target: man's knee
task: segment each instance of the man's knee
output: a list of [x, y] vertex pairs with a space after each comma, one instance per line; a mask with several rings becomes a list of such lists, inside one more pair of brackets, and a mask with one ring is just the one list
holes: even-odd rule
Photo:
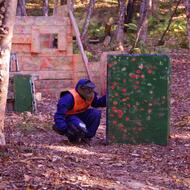
[[101, 111], [96, 109], [94, 109], [93, 112], [94, 115], [97, 119], [101, 119]]

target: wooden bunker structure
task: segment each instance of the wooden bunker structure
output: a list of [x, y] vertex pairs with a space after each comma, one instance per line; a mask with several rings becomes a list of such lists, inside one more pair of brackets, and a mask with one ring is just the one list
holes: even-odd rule
[[[74, 87], [79, 78], [89, 78], [95, 82], [97, 86], [97, 92], [101, 94], [105, 93], [106, 78], [105, 75], [106, 61], [102, 61], [101, 57], [99, 62], [89, 62], [84, 52], [80, 38], [80, 34], [75, 19], [67, 5], [59, 6], [56, 15], [46, 17], [44, 16], [17, 16], [15, 22], [12, 43], [10, 70], [10, 80], [8, 102], [14, 102], [15, 95], [14, 94], [14, 77], [19, 75], [24, 76], [31, 76], [32, 81], [35, 88], [35, 93], [41, 93], [42, 96], [58, 97], [60, 91]], [[73, 51], [73, 36], [76, 36], [78, 46], [80, 50], [80, 54], [75, 54]], [[104, 54], [102, 59], [106, 59]]]
[[86, 68], [90, 71], [92, 80], [97, 83], [98, 91], [100, 92], [99, 68], [100, 62], [92, 63], [88, 63], [87, 68], [81, 55], [82, 54], [73, 54], [73, 37], [75, 34], [71, 20], [68, 13], [68, 9], [66, 5], [59, 7], [56, 15], [46, 17], [44, 16], [17, 16], [15, 21], [14, 32], [12, 43], [12, 53], [13, 57], [10, 66], [10, 72], [11, 76], [15, 75], [20, 74], [32, 75], [34, 77], [36, 90], [42, 93], [42, 95], [55, 95], [55, 92], [65, 88], [72, 87], [79, 78], [84, 77], [89, 77]]

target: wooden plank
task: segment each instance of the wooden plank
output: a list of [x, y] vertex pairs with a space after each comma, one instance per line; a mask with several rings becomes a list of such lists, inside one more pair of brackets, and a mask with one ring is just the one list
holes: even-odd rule
[[[21, 56], [25, 56], [26, 57], [30, 56], [34, 56], [36, 55], [31, 54], [31, 45], [29, 44], [13, 44], [12, 47], [12, 52], [18, 53], [20, 57]], [[60, 51], [57, 49], [45, 49], [41, 50], [40, 55], [37, 54], [36, 56], [44, 57], [57, 57], [68, 56], [68, 55], [66, 51], [67, 50], [61, 51]]]
[[57, 71], [61, 70], [62, 71], [67, 70], [71, 70], [72, 58], [72, 56], [53, 57], [49, 57], [33, 56], [27, 56], [21, 55], [23, 56], [18, 55], [19, 65], [21, 71], [40, 71], [38, 70], [47, 71], [52, 70]]
[[39, 35], [39, 30], [35, 28], [33, 28], [32, 31], [32, 36], [31, 43], [32, 41], [31, 46], [31, 52], [35, 53], [39, 53], [40, 51]]
[[22, 55], [22, 53], [25, 57], [27, 54], [28, 53], [32, 54], [31, 53], [31, 45], [29, 44], [17, 44], [13, 43], [12, 46], [12, 47], [11, 51], [15, 53], [19, 53], [17, 54]]
[[65, 26], [58, 26], [60, 27], [54, 26], [44, 26], [46, 25], [41, 26], [35, 25], [34, 27], [33, 25], [33, 30], [37, 30], [40, 32], [38, 33], [45, 34], [57, 34], [61, 31], [65, 32], [65, 28], [66, 30]]
[[[58, 34], [58, 49], [62, 51], [68, 49], [66, 48], [70, 45], [67, 43], [67, 36], [66, 35], [67, 27], [63, 27], [65, 28], [60, 28]], [[71, 46], [71, 43], [70, 44]]]
[[65, 17], [53, 16], [44, 17], [46, 16], [28, 16], [24, 17], [22, 16], [18, 16], [16, 17], [16, 21], [15, 25], [18, 26], [16, 25], [28, 26], [28, 25], [32, 26], [36, 25], [41, 26], [66, 26], [68, 22], [69, 18]]
[[23, 34], [25, 35], [21, 34], [20, 35], [18, 34], [14, 34], [12, 41], [12, 43], [23, 44], [21, 45], [26, 44], [30, 44], [31, 42], [31, 35], [29, 34]]
[[[50, 80], [55, 79], [60, 80], [70, 78], [71, 80], [73, 73], [73, 71], [71, 69], [67, 70], [66, 69], [63, 71], [35, 71], [35, 73], [32, 71], [23, 71], [19, 72], [19, 74], [26, 75], [32, 75], [34, 78], [42, 80], [48, 79]], [[18, 74], [18, 72], [12, 72], [11, 71], [10, 76], [15, 76], [13, 75]]]
[[32, 25], [22, 26], [24, 25], [18, 25], [18, 24], [14, 26], [14, 35], [17, 34], [21, 34], [19, 35], [24, 34], [31, 34], [32, 29]]
[[76, 21], [71, 10], [70, 9], [69, 7], [69, 14], [71, 21], [72, 25], [74, 29], [77, 41], [80, 51], [80, 52], [82, 56], [83, 61], [86, 69], [87, 74], [90, 80], [92, 80], [92, 79], [88, 66], [88, 59], [84, 51], [84, 50], [80, 37], [80, 33], [78, 27], [76, 23]]

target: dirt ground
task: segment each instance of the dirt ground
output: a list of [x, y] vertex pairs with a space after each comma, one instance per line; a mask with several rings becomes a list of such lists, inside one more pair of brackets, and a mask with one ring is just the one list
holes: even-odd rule
[[7, 146], [7, 151], [0, 153], [0, 190], [84, 190], [173, 190], [177, 189], [182, 190], [186, 190], [190, 189], [190, 93], [189, 89], [190, 81], [190, 57], [186, 51], [171, 52], [172, 73], [171, 96], [171, 114], [170, 137], [169, 142], [167, 146], [151, 145], [137, 145], [119, 144], [105, 145], [105, 136], [106, 110], [102, 109], [103, 114], [101, 123], [96, 136], [90, 145], [84, 144], [76, 145], [72, 145], [67, 142], [66, 138], [55, 133], [51, 128], [56, 105], [56, 99], [44, 98], [38, 104], [38, 110], [37, 114], [25, 113], [20, 114], [16, 113], [7, 113], [5, 123], [5, 131]]

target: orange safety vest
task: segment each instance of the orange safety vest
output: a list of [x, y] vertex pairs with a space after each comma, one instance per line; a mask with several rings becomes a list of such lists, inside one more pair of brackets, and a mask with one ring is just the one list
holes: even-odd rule
[[73, 95], [74, 99], [74, 104], [73, 108], [66, 113], [68, 115], [72, 115], [80, 113], [88, 109], [91, 105], [94, 98], [94, 94], [92, 98], [90, 98], [92, 99], [87, 101], [83, 99], [75, 89], [70, 90], [68, 91]]

